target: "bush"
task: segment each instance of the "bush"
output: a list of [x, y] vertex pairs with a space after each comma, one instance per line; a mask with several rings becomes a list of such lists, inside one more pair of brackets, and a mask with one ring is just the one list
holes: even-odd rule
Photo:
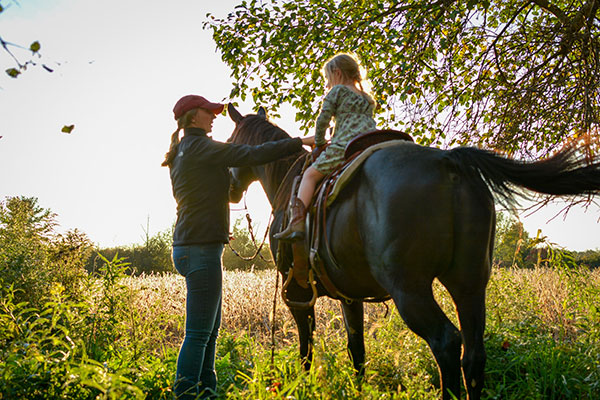
[[171, 376], [165, 372], [173, 369], [174, 352], [165, 352], [165, 360], [158, 361], [136, 334], [151, 337], [151, 331], [136, 332], [137, 326], [136, 315], [130, 306], [135, 294], [131, 288], [121, 284], [127, 265], [120, 260], [105, 261], [99, 272], [99, 279], [85, 302], [76, 302], [68, 295], [60, 284], [53, 284], [48, 297], [44, 298], [41, 306], [35, 307], [26, 302], [17, 302], [17, 292], [12, 285], [0, 287], [0, 393], [1, 399], [146, 399], [145, 392], [152, 392], [154, 399], [169, 399]]
[[49, 296], [51, 288], [56, 284], [60, 284], [68, 295], [78, 299], [82, 292], [84, 283], [81, 278], [86, 276], [84, 266], [92, 248], [90, 241], [84, 233], [73, 229], [62, 236], [54, 231], [56, 224], [54, 213], [39, 206], [36, 198], [18, 197], [8, 197], [0, 203], [0, 273], [6, 286], [13, 286], [17, 301], [26, 301], [39, 306], [42, 298]]
[[[88, 272], [98, 271], [98, 266], [104, 262], [97, 254], [101, 254], [105, 259], [112, 259], [117, 256], [128, 261], [130, 265], [126, 272], [131, 275], [172, 272], [176, 272], [172, 262], [172, 245], [173, 228], [149, 236], [146, 232], [145, 243], [128, 246], [120, 246], [108, 248], [97, 248], [94, 255], [87, 260], [86, 267]], [[224, 270], [240, 270], [245, 271], [262, 270], [274, 267], [268, 243], [266, 240], [260, 251], [260, 255], [256, 255], [256, 251], [263, 241], [263, 236], [253, 238], [249, 230], [242, 219], [237, 219], [234, 224], [230, 244], [225, 246], [222, 261]]]
[[570, 268], [574, 268], [583, 264], [574, 253], [555, 244], [549, 241], [547, 237], [542, 235], [541, 230], [538, 230], [536, 237], [531, 237], [529, 233], [525, 231], [522, 223], [516, 218], [508, 216], [503, 213], [498, 213], [497, 217], [496, 232], [493, 257], [494, 265], [501, 267], [506, 267], [531, 268], [543, 266], [547, 267], [559, 265]]

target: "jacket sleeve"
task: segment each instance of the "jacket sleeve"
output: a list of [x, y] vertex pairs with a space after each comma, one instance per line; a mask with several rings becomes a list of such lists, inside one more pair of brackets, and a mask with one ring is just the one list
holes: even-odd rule
[[225, 143], [212, 141], [204, 148], [198, 151], [198, 153], [204, 162], [221, 165], [229, 167], [237, 167], [259, 165], [267, 163], [294, 153], [301, 151], [302, 147], [302, 142], [300, 138], [291, 138], [268, 142], [255, 146], [239, 144]]
[[315, 146], [320, 147], [326, 144], [325, 136], [326, 130], [329, 126], [332, 117], [336, 114], [337, 108], [337, 101], [339, 90], [339, 85], [331, 89], [326, 96], [321, 107], [320, 113], [316, 120], [315, 137]]

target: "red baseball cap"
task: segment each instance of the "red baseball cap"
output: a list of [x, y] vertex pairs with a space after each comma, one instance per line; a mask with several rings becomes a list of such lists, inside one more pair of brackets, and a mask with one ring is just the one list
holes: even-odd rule
[[175, 105], [173, 109], [175, 119], [178, 119], [182, 116], [187, 112], [193, 109], [198, 108], [202, 108], [210, 111], [214, 113], [214, 114], [218, 114], [222, 112], [224, 108], [224, 105], [219, 103], [213, 103], [209, 101], [205, 98], [201, 96], [195, 95], [187, 95], [179, 99]]

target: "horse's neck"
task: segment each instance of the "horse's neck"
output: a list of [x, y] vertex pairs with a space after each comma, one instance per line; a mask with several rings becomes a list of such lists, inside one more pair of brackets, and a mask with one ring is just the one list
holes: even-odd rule
[[277, 192], [278, 188], [278, 183], [274, 180], [265, 177], [260, 179], [261, 186], [262, 186], [266, 196], [272, 208], [274, 209], [276, 205], [275, 204], [275, 196]]
[[[282, 198], [289, 198], [294, 177], [301, 174], [303, 162], [296, 162], [298, 159], [294, 156], [293, 158], [279, 161], [280, 165], [272, 171], [270, 171], [263, 167], [259, 174], [259, 180], [268, 199], [271, 206], [274, 210], [280, 209], [286, 206], [287, 201], [282, 202]], [[298, 154], [298, 158], [302, 155]], [[295, 170], [290, 170], [292, 168]]]

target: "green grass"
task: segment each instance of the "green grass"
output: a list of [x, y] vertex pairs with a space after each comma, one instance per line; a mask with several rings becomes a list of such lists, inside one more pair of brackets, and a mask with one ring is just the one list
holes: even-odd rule
[[[4, 284], [0, 299], [0, 399], [170, 399], [178, 348], [183, 336], [185, 286], [181, 277], [172, 274], [129, 277], [123, 275], [124, 265], [114, 260], [106, 265], [102, 275], [88, 285], [90, 292], [85, 301], [74, 302], [61, 286], [55, 286], [41, 307], [34, 308], [25, 303], [17, 303], [13, 291]], [[253, 273], [225, 271], [223, 327], [218, 342], [219, 399], [439, 399], [438, 370], [428, 346], [407, 328], [390, 301], [389, 313], [382, 305], [367, 305], [365, 322], [366, 372], [362, 381], [356, 378], [346, 350], [346, 341], [339, 304], [326, 298], [318, 300], [313, 369], [306, 373], [300, 364], [295, 326], [287, 309], [279, 303], [275, 318], [277, 330], [274, 359], [271, 363], [270, 320], [275, 276], [271, 270]], [[600, 399], [600, 315], [597, 307], [600, 297], [600, 271], [539, 268], [532, 270], [495, 269], [488, 288], [485, 344], [488, 356], [483, 397], [488, 399]], [[434, 289], [441, 306], [455, 323], [454, 307], [443, 287], [436, 283]]]

